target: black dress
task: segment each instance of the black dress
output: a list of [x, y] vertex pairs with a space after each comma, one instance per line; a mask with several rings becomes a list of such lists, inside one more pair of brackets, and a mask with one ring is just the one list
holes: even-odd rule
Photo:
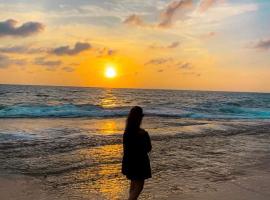
[[124, 153], [122, 163], [122, 172], [128, 179], [133, 180], [142, 180], [146, 179], [151, 178], [151, 172], [150, 161], [148, 156], [148, 152], [150, 152], [152, 148], [151, 143], [151, 141], [148, 132], [142, 129], [140, 129], [138, 133], [124, 133], [123, 140], [123, 145]]

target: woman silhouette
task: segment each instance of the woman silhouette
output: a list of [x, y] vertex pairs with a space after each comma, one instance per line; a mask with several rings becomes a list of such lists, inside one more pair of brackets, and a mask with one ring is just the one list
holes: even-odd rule
[[143, 189], [145, 179], [151, 178], [151, 172], [150, 161], [148, 155], [152, 148], [150, 139], [149, 134], [145, 130], [140, 128], [143, 116], [144, 116], [142, 108], [138, 106], [136, 106], [131, 109], [126, 122], [126, 126], [123, 137], [123, 147], [124, 153], [122, 163], [122, 173], [131, 181], [130, 186], [129, 196], [129, 200], [137, 200], [138, 197]]

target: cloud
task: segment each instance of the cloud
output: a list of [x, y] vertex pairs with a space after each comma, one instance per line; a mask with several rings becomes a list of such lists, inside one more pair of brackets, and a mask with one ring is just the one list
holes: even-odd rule
[[118, 51], [114, 49], [110, 49], [106, 47], [102, 48], [100, 48], [96, 49], [98, 55], [96, 56], [99, 57], [114, 56], [117, 52]]
[[136, 15], [137, 14], [133, 14], [129, 16], [122, 22], [125, 24], [137, 26], [144, 26], [146, 25], [140, 16]]
[[157, 25], [160, 27], [168, 27], [172, 25], [173, 18], [177, 13], [179, 11], [184, 8], [187, 8], [192, 6], [193, 5], [193, 1], [191, 0], [182, 0], [178, 1], [174, 1], [169, 4], [168, 5], [163, 11], [161, 14], [161, 22]]
[[1, 55], [0, 53], [0, 69], [3, 68], [7, 68], [13, 65], [15, 65], [24, 66], [26, 63], [26, 61], [22, 59], [12, 59], [9, 57], [5, 55]]
[[89, 43], [85, 43], [77, 42], [74, 47], [75, 48], [71, 48], [68, 46], [64, 46], [58, 47], [52, 50], [52, 53], [59, 56], [68, 55], [73, 56], [71, 55], [76, 55], [91, 48], [91, 45]]
[[205, 12], [206, 11], [215, 4], [218, 0], [201, 0], [199, 4], [199, 11], [201, 12]]
[[225, 16], [229, 15], [230, 16], [237, 15], [245, 12], [252, 11], [257, 8], [256, 4], [240, 4], [238, 5], [224, 4], [221, 6], [216, 6], [216, 9], [211, 9], [210, 17], [205, 15], [205, 12], [215, 5], [219, 3], [226, 2], [226, 0], [196, 0], [198, 1], [190, 0], [173, 0], [162, 9], [159, 6], [158, 12], [160, 12], [160, 15], [154, 23], [148, 23], [142, 19], [142, 15], [136, 14], [129, 15], [122, 23], [139, 27], [150, 28], [170, 28], [179, 20], [184, 21], [188, 21], [188, 23], [194, 23], [194, 18], [196, 23], [203, 24], [205, 19], [205, 23], [209, 23], [209, 22], [213, 15], [213, 21], [217, 21], [216, 16], [220, 18], [225, 15]]
[[265, 39], [267, 40], [261, 40], [254, 45], [252, 47], [256, 49], [263, 50], [269, 50], [270, 48], [270, 39]]
[[72, 67], [68, 66], [64, 67], [61, 69], [67, 72], [72, 72], [76, 70]]
[[163, 57], [165, 58], [159, 57], [161, 58], [155, 58], [150, 60], [143, 65], [149, 65], [157, 67], [156, 72], [161, 73], [168, 69], [168, 68], [172, 68], [176, 71], [184, 75], [190, 75], [197, 76], [201, 76], [201, 74], [197, 72], [196, 71], [194, 66], [191, 62], [187, 61], [180, 61], [174, 58], [168, 57]]
[[[193, 3], [193, 1], [191, 0], [179, 0], [177, 1], [173, 1], [168, 4], [161, 12], [160, 18], [157, 22], [152, 24], [148, 23], [145, 22], [140, 15], [134, 14], [128, 16], [123, 22], [125, 24], [142, 27], [161, 28], [168, 28], [172, 25], [173, 21], [173, 18], [176, 17], [177, 13], [179, 16], [180, 11], [183, 11], [182, 9], [188, 8], [192, 7]], [[185, 16], [184, 13], [185, 12], [182, 12], [182, 17]]]
[[12, 19], [8, 19], [8, 20], [0, 22], [0, 37], [7, 36], [22, 37], [26, 37], [40, 32], [43, 30], [45, 26], [42, 24], [38, 22], [27, 22], [23, 24], [20, 26], [16, 27], [17, 21], [16, 21]]
[[34, 64], [46, 67], [46, 69], [51, 71], [55, 69], [57, 67], [61, 65], [63, 63], [59, 60], [46, 60], [46, 58], [44, 57], [39, 57], [34, 60]]
[[159, 58], [155, 58], [150, 60], [143, 65], [155, 65], [162, 66], [166, 64], [169, 67], [177, 67], [177, 69], [179, 69], [183, 71], [186, 71], [194, 69], [194, 67], [192, 63], [188, 62], [184, 62], [180, 61], [180, 62], [170, 57], [166, 57], [162, 58], [163, 57]]
[[163, 46], [154, 44], [149, 46], [151, 49], [171, 49], [176, 48], [181, 44], [179, 43], [181, 42], [175, 41], [171, 43], [166, 46]]
[[176, 65], [180, 71], [181, 74], [184, 75], [189, 76], [193, 76], [200, 77], [201, 75], [202, 74], [194, 70], [194, 67], [192, 63], [188, 62], [180, 62], [176, 64]]
[[169, 45], [166, 47], [170, 49], [178, 47], [180, 43], [177, 41], [175, 42], [173, 42]]
[[193, 65], [192, 64], [188, 62], [182, 63], [181, 62], [177, 64], [177, 66], [178, 64], [180, 69], [189, 70], [193, 68]]
[[3, 53], [7, 53], [24, 54], [28, 54], [45, 52], [48, 50], [41, 48], [31, 48], [30, 46], [16, 45], [14, 46], [4, 47], [0, 47], [0, 52]]
[[225, 0], [201, 0], [199, 1], [198, 10], [200, 12], [204, 12], [211, 8], [212, 7], [217, 3], [223, 3], [227, 1]]
[[171, 62], [174, 60], [171, 58], [154, 58], [156, 59], [152, 59], [145, 63], [145, 65], [159, 65]]
[[[151, 60], [147, 63], [145, 64], [154, 64], [162, 68], [157, 69], [157, 72], [160, 73], [164, 72], [167, 69], [172, 67], [179, 72], [184, 75], [201, 76], [201, 74], [195, 71], [194, 72], [194, 67], [192, 63], [188, 62], [178, 62], [175, 60], [174, 60], [171, 58], [165, 59], [167, 58], [162, 58], [158, 59], [155, 59]], [[166, 66], [162, 65], [165, 64], [166, 64]]]

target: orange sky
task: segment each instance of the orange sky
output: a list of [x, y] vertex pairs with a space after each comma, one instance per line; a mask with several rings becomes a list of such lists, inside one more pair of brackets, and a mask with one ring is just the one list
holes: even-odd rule
[[[154, 88], [210, 90], [245, 91], [257, 91], [270, 92], [270, 61], [269, 57], [270, 41], [270, 25], [268, 21], [270, 5], [269, 1], [249, 1], [181, 0], [177, 1], [163, 0], [150, 0], [145, 2], [134, 0], [119, 1], [115, 2], [107, 0], [101, 2], [96, 0], [88, 1], [79, 0], [75, 2], [58, 0], [52, 1], [0, 1], [0, 83], [11, 84], [63, 85], [101, 87], [140, 88]], [[104, 76], [104, 71], [107, 65], [114, 66], [117, 73], [117, 77], [109, 79]]]

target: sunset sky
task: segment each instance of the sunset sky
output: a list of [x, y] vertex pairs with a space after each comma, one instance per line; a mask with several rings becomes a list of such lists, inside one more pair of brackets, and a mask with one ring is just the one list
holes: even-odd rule
[[[61, 85], [101, 87], [140, 88], [154, 88], [208, 90], [244, 91], [255, 91], [270, 92], [270, 0], [264, 0], [157, 0], [31, 0], [0, 0], [0, 83], [16, 84]], [[106, 76], [107, 67], [115, 69], [115, 76]]]

